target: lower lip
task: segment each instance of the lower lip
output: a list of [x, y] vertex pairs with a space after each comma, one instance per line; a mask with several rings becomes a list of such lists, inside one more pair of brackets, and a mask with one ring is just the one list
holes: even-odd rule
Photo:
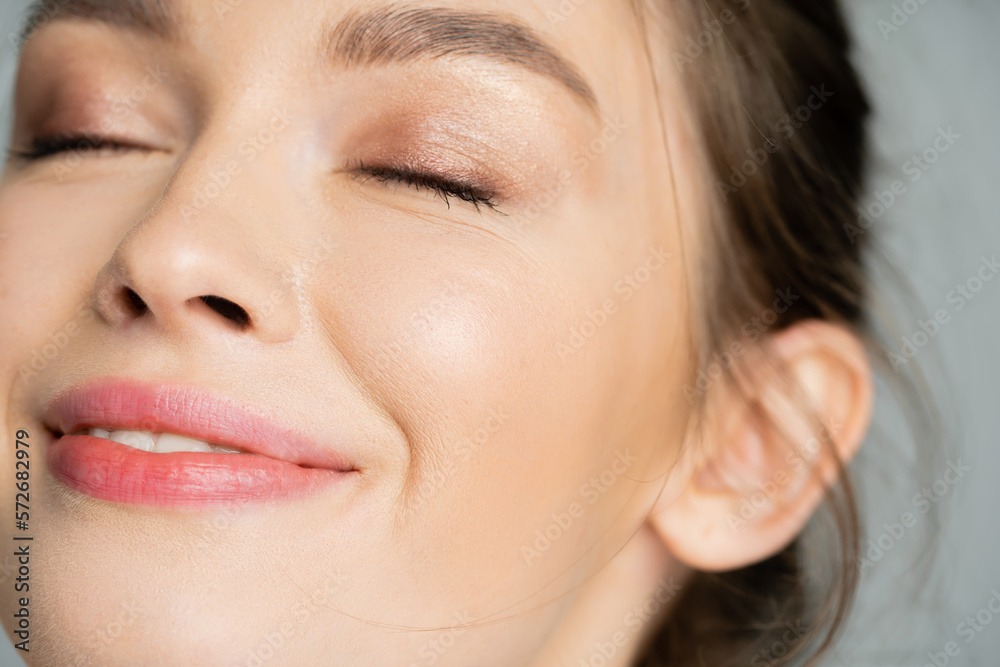
[[106, 501], [171, 508], [205, 508], [295, 499], [320, 492], [346, 480], [350, 472], [308, 468], [258, 455], [181, 452], [161, 454], [150, 453], [101, 438], [81, 435], [60, 437], [52, 443], [47, 456], [51, 473], [61, 482], [80, 493]]

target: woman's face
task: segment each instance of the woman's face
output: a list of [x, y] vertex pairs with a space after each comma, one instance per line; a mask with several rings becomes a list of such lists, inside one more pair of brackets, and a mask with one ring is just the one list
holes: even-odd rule
[[[676, 200], [661, 125], [638, 20], [622, 1], [517, 0], [396, 5], [348, 0], [170, 0], [168, 17], [125, 1], [65, 4], [25, 44], [17, 86], [13, 149], [37, 155], [10, 159], [0, 186], [0, 334], [6, 517], [14, 512], [16, 432], [30, 448], [30, 529], [32, 649], [37, 664], [182, 664], [519, 665], [532, 663], [579, 607], [595, 574], [639, 531], [682, 445], [689, 408], [681, 393], [692, 363]], [[161, 433], [186, 436], [246, 453], [140, 451]], [[17, 599], [6, 596], [8, 633]], [[673, 133], [675, 110], [666, 110], [666, 133]], [[190, 441], [167, 438], [176, 448], [199, 448]]]

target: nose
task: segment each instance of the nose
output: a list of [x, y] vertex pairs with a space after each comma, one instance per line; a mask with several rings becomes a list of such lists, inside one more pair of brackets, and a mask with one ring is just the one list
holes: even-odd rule
[[94, 288], [94, 305], [104, 321], [121, 329], [133, 324], [158, 328], [161, 332], [174, 335], [226, 336], [239, 335], [270, 343], [284, 342], [296, 336], [300, 322], [294, 277], [294, 255], [285, 249], [276, 231], [284, 226], [277, 219], [270, 224], [245, 218], [249, 216], [268, 216], [264, 206], [249, 200], [254, 186], [232, 184], [225, 196], [192, 220], [182, 211], [202, 179], [181, 169], [153, 212], [134, 225], [117, 245], [110, 261], [99, 271]]

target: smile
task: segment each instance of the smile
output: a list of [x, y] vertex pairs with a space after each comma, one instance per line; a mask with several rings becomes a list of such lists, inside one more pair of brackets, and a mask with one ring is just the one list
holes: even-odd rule
[[205, 508], [222, 505], [276, 502], [319, 493], [349, 482], [358, 472], [339, 451], [286, 428], [247, 407], [192, 387], [145, 384], [128, 380], [105, 379], [86, 383], [57, 397], [45, 411], [44, 421], [53, 438], [46, 457], [55, 480], [82, 494], [112, 502], [174, 508]]
[[243, 450], [213, 444], [200, 440], [170, 433], [154, 433], [146, 431], [122, 430], [113, 430], [101, 428], [90, 428], [85, 431], [75, 435], [86, 435], [112, 441], [145, 452], [161, 454], [181, 452], [223, 453], [246, 454]]

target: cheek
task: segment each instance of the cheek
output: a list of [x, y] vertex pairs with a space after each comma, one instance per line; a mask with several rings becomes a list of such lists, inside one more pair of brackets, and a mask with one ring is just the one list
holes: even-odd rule
[[[93, 186], [69, 183], [58, 187], [28, 181], [19, 183], [5, 182], [0, 189], [0, 310], [16, 325], [0, 329], [0, 348], [5, 349], [0, 368], [8, 370], [8, 364], [38, 364], [52, 362], [54, 344], [62, 351], [94, 316], [88, 305], [96, 274], [110, 258], [122, 236], [147, 209], [159, 186], [160, 177], [136, 171], [131, 179], [107, 186], [101, 197], [94, 197]], [[80, 165], [69, 173], [76, 177], [85, 177], [88, 165]]]
[[320, 307], [324, 328], [357, 374], [378, 396], [410, 438], [416, 468], [458, 447], [462, 437], [471, 437], [489, 421], [489, 431], [498, 431], [495, 414], [519, 414], [500, 419], [507, 427], [531, 413], [541, 426], [543, 411], [528, 409], [540, 398], [555, 391], [562, 401], [576, 392], [562, 379], [560, 359], [555, 355], [555, 342], [573, 310], [562, 296], [565, 277], [511, 247], [486, 250], [474, 240], [418, 233], [382, 241], [364, 241], [365, 256], [338, 262], [337, 269], [322, 280], [329, 288]]
[[[426, 586], [426, 600], [440, 599], [441, 577], [460, 572], [476, 577], [476, 586], [462, 595], [481, 600], [485, 614], [495, 611], [498, 601], [530, 599], [551, 575], [565, 569], [623, 507], [635, 485], [632, 480], [646, 477], [636, 457], [645, 445], [630, 438], [636, 393], [623, 391], [624, 381], [651, 362], [632, 347], [636, 329], [662, 324], [641, 324], [656, 291], [663, 298], [665, 270], [649, 281], [649, 304], [635, 295], [615, 295], [614, 284], [646, 259], [622, 261], [627, 270], [600, 267], [601, 278], [539, 260], [534, 253], [457, 234], [395, 233], [391, 239], [344, 238], [344, 247], [365, 247], [365, 256], [341, 257], [320, 278], [317, 289], [321, 326], [353, 371], [389, 413], [407, 437], [412, 462], [399, 494], [398, 514], [385, 550], [405, 562], [433, 563], [436, 576], [405, 581], [405, 588]], [[559, 354], [596, 304], [616, 297], [618, 306], [574, 355]]]
[[0, 362], [5, 377], [20, 365], [37, 371], [47, 365], [65, 349], [84, 323], [83, 316], [93, 316], [87, 309], [88, 286], [80, 266], [80, 257], [93, 257], [96, 253], [86, 248], [94, 242], [72, 232], [77, 221], [67, 219], [67, 202], [59, 198], [41, 196], [24, 189], [7, 188], [0, 191], [0, 309], [9, 325], [0, 328], [0, 349], [5, 350]]

